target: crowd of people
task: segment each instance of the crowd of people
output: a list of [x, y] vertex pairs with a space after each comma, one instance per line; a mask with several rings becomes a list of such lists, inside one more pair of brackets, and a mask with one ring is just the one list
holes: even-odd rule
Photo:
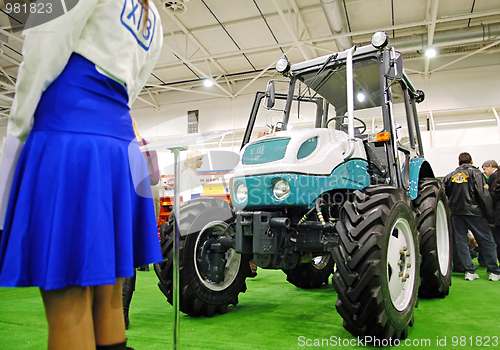
[[464, 272], [465, 279], [470, 281], [480, 278], [476, 271], [472, 258], [476, 256], [475, 252], [471, 252], [470, 235], [477, 245], [478, 259], [479, 264], [487, 268], [490, 281], [500, 281], [500, 268], [498, 264], [500, 241], [500, 204], [498, 200], [500, 193], [500, 177], [498, 177], [498, 163], [494, 160], [486, 160], [482, 166], [483, 172], [473, 165], [473, 161], [470, 153], [464, 152], [458, 156], [459, 167], [445, 176], [443, 181], [445, 186], [451, 212], [454, 238], [454, 272]]

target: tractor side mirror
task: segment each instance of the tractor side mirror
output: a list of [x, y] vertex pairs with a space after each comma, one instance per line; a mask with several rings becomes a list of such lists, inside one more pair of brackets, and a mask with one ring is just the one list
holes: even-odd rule
[[[401, 80], [403, 77], [403, 69], [402, 54], [393, 50], [394, 55], [391, 55], [391, 49], [385, 49], [383, 53], [383, 61], [384, 77], [394, 80]], [[394, 59], [390, 56], [395, 56]]]
[[270, 109], [274, 107], [275, 103], [275, 85], [273, 80], [270, 80], [267, 85], [265, 99], [264, 104], [265, 108]]

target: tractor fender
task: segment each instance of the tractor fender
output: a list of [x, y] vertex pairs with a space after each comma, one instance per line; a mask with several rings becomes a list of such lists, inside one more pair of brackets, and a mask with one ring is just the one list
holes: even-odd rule
[[[433, 178], [435, 177], [433, 171], [429, 162], [423, 158], [414, 158], [410, 160], [409, 169], [409, 188], [405, 191], [410, 199], [413, 200], [418, 196], [418, 186], [420, 178], [425, 178], [429, 177]], [[404, 181], [405, 172], [403, 166], [402, 176]]]

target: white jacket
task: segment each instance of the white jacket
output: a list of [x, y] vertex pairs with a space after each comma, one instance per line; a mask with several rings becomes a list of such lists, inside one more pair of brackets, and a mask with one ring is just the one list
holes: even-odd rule
[[198, 173], [194, 169], [188, 168], [181, 173], [180, 178], [180, 183], [181, 195], [184, 202], [190, 200], [192, 195], [201, 194], [204, 192]]
[[100, 71], [125, 85], [129, 96], [129, 107], [133, 103], [149, 77], [160, 53], [163, 40], [163, 33], [160, 17], [153, 1], [149, 0], [148, 28], [143, 31], [144, 12], [139, 0], [80, 0], [74, 8], [58, 18], [36, 27], [24, 31], [23, 60], [19, 68], [16, 86], [16, 92], [9, 119], [7, 132], [25, 141], [32, 128], [32, 119], [41, 95], [63, 70], [72, 53], [76, 52], [94, 63]]

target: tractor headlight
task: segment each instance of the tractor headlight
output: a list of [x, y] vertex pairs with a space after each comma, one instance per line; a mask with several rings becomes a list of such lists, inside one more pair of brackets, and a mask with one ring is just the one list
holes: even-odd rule
[[244, 182], [240, 182], [236, 184], [235, 196], [238, 202], [242, 203], [246, 201], [248, 198], [248, 189]]
[[283, 200], [289, 196], [291, 191], [289, 183], [285, 180], [283, 179], [279, 179], [274, 185], [273, 189], [273, 193], [275, 197], [279, 200]]

